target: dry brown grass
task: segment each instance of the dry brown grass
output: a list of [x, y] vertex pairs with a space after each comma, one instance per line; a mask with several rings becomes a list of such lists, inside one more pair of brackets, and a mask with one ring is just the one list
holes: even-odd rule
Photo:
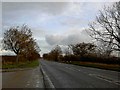
[[78, 62], [74, 61], [76, 62], [71, 62], [71, 64], [79, 65], [82, 66], [93, 67], [98, 68], [111, 70], [120, 71], [120, 65], [118, 64], [108, 64], [98, 63], [88, 62], [84, 62], [76, 61]]

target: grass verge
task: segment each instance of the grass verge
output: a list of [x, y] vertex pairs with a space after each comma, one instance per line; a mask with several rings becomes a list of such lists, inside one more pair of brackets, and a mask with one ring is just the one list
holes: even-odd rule
[[116, 64], [107, 64], [99, 63], [85, 62], [67, 62], [68, 64], [72, 64], [81, 66], [90, 67], [104, 69], [109, 70], [120, 71], [120, 65]]
[[20, 68], [33, 68], [39, 66], [39, 61], [37, 60], [33, 61], [25, 62], [24, 63], [22, 62], [11, 64], [6, 64], [2, 65], [2, 69], [7, 69]]

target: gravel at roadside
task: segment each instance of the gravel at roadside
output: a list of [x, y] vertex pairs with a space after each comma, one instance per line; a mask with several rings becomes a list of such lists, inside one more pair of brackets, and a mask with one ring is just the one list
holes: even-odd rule
[[2, 74], [2, 87], [5, 88], [44, 88], [44, 85], [43, 76], [40, 70], [40, 67], [35, 67], [37, 68], [23, 69], [15, 69], [9, 70], [11, 72], [6, 72], [7, 70], [3, 70], [6, 71], [3, 73]]

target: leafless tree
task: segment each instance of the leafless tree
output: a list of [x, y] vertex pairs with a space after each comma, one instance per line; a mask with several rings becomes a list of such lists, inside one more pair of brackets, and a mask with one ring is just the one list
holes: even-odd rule
[[67, 45], [69, 46], [64, 49], [64, 54], [67, 56], [72, 55], [72, 51], [69, 45]]
[[96, 17], [96, 21], [90, 24], [89, 23], [89, 28], [91, 37], [95, 38], [98, 41], [102, 43], [107, 43], [106, 45], [108, 49], [107, 50], [108, 53], [110, 54], [113, 50], [118, 51], [120, 51], [120, 2], [117, 2], [112, 5], [113, 6], [108, 7], [104, 7], [104, 10], [100, 10], [100, 14]]
[[54, 57], [52, 58], [56, 61], [58, 61], [59, 57], [60, 55], [61, 57], [62, 52], [61, 48], [58, 44], [53, 50], [52, 49], [49, 55], [52, 57]]
[[83, 43], [85, 42], [73, 45], [70, 45], [70, 47], [72, 50], [74, 55], [81, 56], [81, 57], [85, 55], [85, 54], [89, 54], [94, 52], [95, 48], [95, 45], [91, 43]]

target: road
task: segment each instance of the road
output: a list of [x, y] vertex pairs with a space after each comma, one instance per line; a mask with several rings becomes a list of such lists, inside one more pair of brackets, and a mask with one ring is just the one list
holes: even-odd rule
[[119, 79], [120, 80], [118, 76], [120, 76], [120, 72], [113, 71], [100, 69], [93, 68], [80, 66], [73, 65], [60, 63], [56, 62], [49, 61], [43, 60], [40, 61], [43, 69], [46, 73], [50, 79], [53, 84], [55, 88], [116, 88], [120, 87], [120, 83]]
[[32, 69], [28, 70], [18, 71], [10, 72], [6, 72], [2, 73], [2, 88], [43, 88], [44, 87], [43, 84], [43, 77], [40, 71], [40, 67], [39, 67]]

